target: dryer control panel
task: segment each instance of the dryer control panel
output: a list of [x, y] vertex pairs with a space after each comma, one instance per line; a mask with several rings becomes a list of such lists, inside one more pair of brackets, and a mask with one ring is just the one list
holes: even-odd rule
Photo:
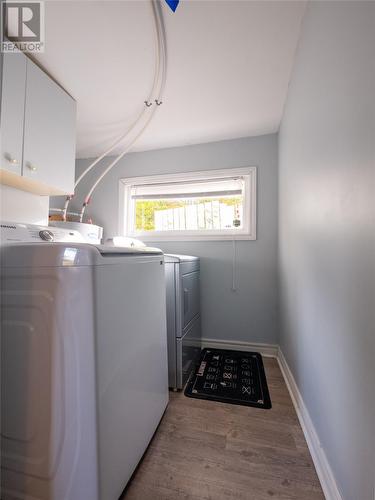
[[84, 243], [85, 241], [83, 237], [79, 232], [74, 230], [54, 227], [48, 227], [29, 224], [6, 222], [0, 222], [0, 245], [19, 242], [21, 243], [46, 242], [73, 242]]

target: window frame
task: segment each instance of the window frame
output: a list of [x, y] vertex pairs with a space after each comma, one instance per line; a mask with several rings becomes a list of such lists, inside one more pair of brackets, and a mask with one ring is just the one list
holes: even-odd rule
[[[257, 166], [235, 168], [168, 174], [151, 175], [147, 176], [121, 178], [119, 182], [119, 234], [147, 241], [187, 241], [244, 240], [256, 240], [257, 204]], [[243, 213], [244, 217], [243, 225], [243, 229], [239, 230], [202, 230], [166, 231], [138, 232], [130, 230], [131, 221], [130, 217], [135, 216], [131, 207], [131, 186], [154, 183], [168, 184], [168, 182], [190, 181], [207, 179], [212, 180], [225, 177], [234, 177], [238, 176], [245, 176], [244, 201]]]

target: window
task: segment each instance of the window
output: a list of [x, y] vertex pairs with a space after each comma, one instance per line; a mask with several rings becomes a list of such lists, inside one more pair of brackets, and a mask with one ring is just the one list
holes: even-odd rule
[[256, 167], [219, 170], [211, 171], [120, 179], [120, 232], [125, 235], [148, 240], [178, 240], [241, 239], [256, 239]]

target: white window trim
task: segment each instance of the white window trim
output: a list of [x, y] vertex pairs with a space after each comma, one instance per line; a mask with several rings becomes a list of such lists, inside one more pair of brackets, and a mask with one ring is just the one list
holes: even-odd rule
[[[167, 241], [187, 241], [248, 240], [256, 240], [257, 179], [257, 167], [253, 166], [251, 167], [191, 172], [172, 174], [165, 174], [136, 177], [131, 177], [120, 179], [119, 186], [119, 235], [135, 237], [145, 241], [154, 241], [158, 242]], [[128, 223], [129, 219], [128, 215], [130, 208], [130, 190], [132, 185], [137, 184], [163, 183], [194, 180], [199, 178], [210, 179], [221, 178], [224, 176], [247, 176], [245, 184], [245, 204], [243, 213], [248, 215], [243, 219], [246, 226], [242, 231], [230, 231], [223, 233], [223, 231], [210, 231], [210, 233], [199, 231], [183, 231], [183, 234], [176, 234], [176, 232], [167, 231], [163, 232], [140, 232], [134, 233], [129, 230]]]

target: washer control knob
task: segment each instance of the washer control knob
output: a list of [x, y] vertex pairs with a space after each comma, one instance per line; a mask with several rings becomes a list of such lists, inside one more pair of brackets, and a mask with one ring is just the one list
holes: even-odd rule
[[39, 235], [42, 240], [52, 242], [54, 239], [54, 235], [51, 231], [47, 230], [41, 230], [40, 232], [39, 230]]

